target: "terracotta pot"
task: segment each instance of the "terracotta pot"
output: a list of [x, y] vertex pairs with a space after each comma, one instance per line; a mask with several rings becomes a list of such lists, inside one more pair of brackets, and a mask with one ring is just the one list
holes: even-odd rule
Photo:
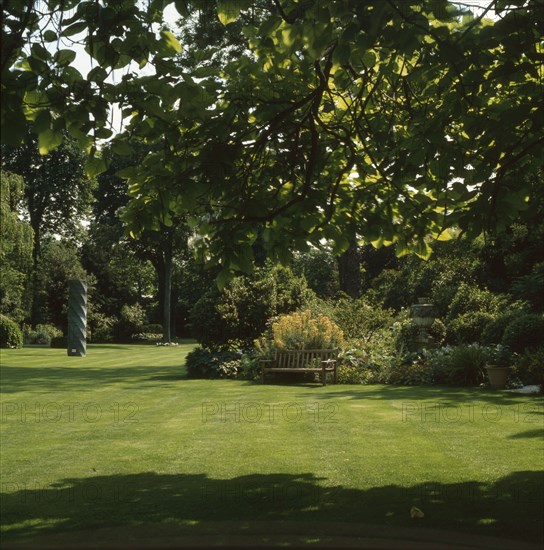
[[509, 369], [508, 367], [499, 367], [492, 365], [488, 365], [490, 366], [486, 366], [486, 369], [491, 387], [493, 389], [503, 389], [506, 387]]

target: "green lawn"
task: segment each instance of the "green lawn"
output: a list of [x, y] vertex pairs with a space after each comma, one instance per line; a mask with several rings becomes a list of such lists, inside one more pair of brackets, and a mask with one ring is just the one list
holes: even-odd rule
[[[113, 345], [90, 345], [86, 358], [67, 357], [64, 350], [37, 348], [1, 351], [2, 418], [1, 422], [2, 538], [9, 545], [53, 533], [83, 531], [100, 527], [132, 530], [159, 523], [165, 533], [178, 528], [187, 534], [203, 532], [216, 522], [247, 529], [269, 525], [313, 525], [325, 535], [327, 525], [362, 524], [388, 526], [383, 530], [405, 528], [440, 529], [538, 542], [543, 541], [543, 398], [476, 389], [298, 384], [186, 380], [183, 363], [191, 344], [172, 347]], [[418, 506], [426, 515], [420, 519], [410, 518], [410, 507]], [[266, 544], [267, 534], [259, 535]]]

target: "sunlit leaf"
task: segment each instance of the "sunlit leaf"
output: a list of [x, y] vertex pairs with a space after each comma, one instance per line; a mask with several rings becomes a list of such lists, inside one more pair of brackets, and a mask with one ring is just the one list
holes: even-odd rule
[[167, 46], [172, 49], [177, 53], [181, 53], [182, 49], [182, 47], [180, 43], [174, 35], [169, 31], [163, 30], [161, 34]]
[[63, 138], [61, 132], [55, 132], [48, 128], [42, 132], [38, 136], [38, 146], [40, 155], [45, 155], [62, 143]]
[[241, 8], [239, 0], [218, 0], [217, 9], [219, 21], [225, 26], [233, 22], [238, 18]]
[[95, 157], [93, 158], [89, 158], [85, 165], [84, 169], [86, 174], [90, 179], [106, 171], [107, 167], [105, 160], [102, 158]]

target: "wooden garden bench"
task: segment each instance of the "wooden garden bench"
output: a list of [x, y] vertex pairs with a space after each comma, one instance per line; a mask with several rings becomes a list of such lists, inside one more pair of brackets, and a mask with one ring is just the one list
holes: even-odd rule
[[337, 382], [337, 364], [338, 350], [329, 349], [311, 350], [292, 350], [278, 351], [273, 359], [261, 359], [259, 363], [261, 368], [261, 380], [264, 385], [266, 373], [281, 372], [312, 372], [321, 374], [321, 383], [326, 386], [326, 378], [328, 373], [333, 373], [333, 378], [335, 385]]

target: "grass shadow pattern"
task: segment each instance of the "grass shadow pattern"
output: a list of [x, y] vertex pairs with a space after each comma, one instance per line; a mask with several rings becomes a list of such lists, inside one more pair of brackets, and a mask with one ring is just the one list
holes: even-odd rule
[[116, 525], [134, 527], [144, 524], [163, 524], [187, 526], [196, 531], [202, 522], [266, 521], [271, 525], [283, 521], [310, 522], [324, 525], [328, 522], [347, 522], [383, 525], [386, 533], [387, 526], [406, 527], [415, 526], [409, 512], [412, 506], [418, 506], [426, 515], [417, 524], [433, 529], [457, 529], [483, 535], [499, 536], [539, 543], [543, 541], [544, 491], [542, 472], [523, 471], [515, 473], [490, 485], [473, 482], [447, 484], [430, 482], [406, 487], [390, 485], [363, 490], [326, 485], [326, 480], [310, 474], [292, 475], [283, 474], [247, 475], [231, 479], [213, 479], [203, 474], [163, 474], [150, 472], [130, 475], [98, 475], [77, 479], [67, 479], [48, 487], [6, 484], [2, 488], [1, 500], [3, 513], [4, 542], [51, 532], [89, 529]]

